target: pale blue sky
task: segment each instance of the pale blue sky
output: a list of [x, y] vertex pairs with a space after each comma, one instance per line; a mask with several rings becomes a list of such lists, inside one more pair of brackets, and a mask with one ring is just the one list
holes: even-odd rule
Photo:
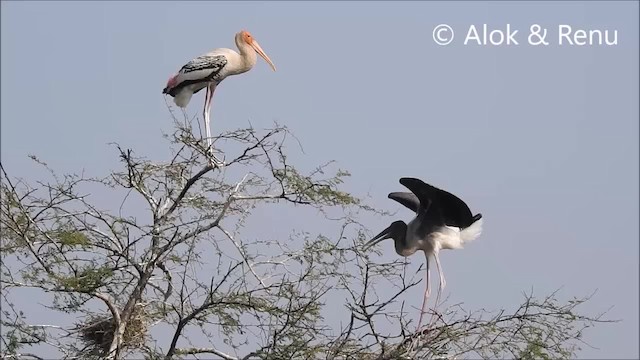
[[[598, 294], [583, 310], [594, 314], [615, 305], [609, 316], [624, 319], [620, 324], [602, 325], [586, 333], [586, 340], [599, 349], [584, 348], [580, 357], [638, 358], [638, 2], [450, 2], [317, 2], [2, 2], [2, 144], [2, 161], [11, 174], [33, 179], [43, 175], [27, 158], [27, 154], [36, 154], [57, 170], [101, 175], [119, 165], [117, 155], [109, 142], [117, 142], [159, 161], [169, 153], [160, 135], [173, 129], [161, 91], [168, 77], [190, 58], [217, 47], [234, 47], [233, 34], [243, 28], [252, 32], [279, 70], [274, 74], [261, 59], [250, 73], [225, 80], [215, 93], [212, 116], [214, 133], [243, 126], [250, 120], [255, 127], [268, 127], [275, 120], [290, 127], [304, 145], [305, 155], [295, 155], [291, 161], [311, 167], [333, 158], [353, 175], [345, 187], [359, 195], [371, 194], [374, 205], [393, 211], [401, 208], [386, 198], [387, 192], [403, 190], [397, 178], [415, 176], [457, 194], [486, 219], [484, 235], [462, 251], [445, 252], [442, 257], [451, 302], [464, 301], [467, 308], [513, 307], [530, 288], [541, 296], [563, 285], [562, 296]], [[524, 44], [529, 26], [534, 22], [553, 29], [562, 23], [585, 29], [617, 29], [619, 46], [557, 47], [554, 30], [550, 30], [551, 46], [534, 47]], [[499, 28], [509, 23], [524, 35], [518, 47], [462, 46], [463, 28], [485, 23]], [[432, 28], [446, 22], [457, 32], [450, 46], [437, 46], [432, 39]], [[293, 219], [297, 228], [315, 230], [312, 215], [298, 216], [294, 210], [282, 209], [282, 216]], [[364, 218], [373, 234], [386, 227], [392, 219]], [[195, 95], [188, 113], [200, 115], [203, 94]], [[420, 256], [410, 259], [415, 270], [424, 260]], [[396, 217], [409, 221], [410, 213], [401, 210]], [[387, 257], [396, 256], [390, 243], [386, 244]], [[423, 288], [415, 288], [416, 307]]]

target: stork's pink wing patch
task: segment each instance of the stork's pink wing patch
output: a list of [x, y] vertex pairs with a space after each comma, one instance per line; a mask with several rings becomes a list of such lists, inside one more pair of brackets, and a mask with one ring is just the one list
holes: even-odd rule
[[172, 75], [168, 80], [166, 88], [172, 88], [176, 86], [177, 84], [177, 75]]

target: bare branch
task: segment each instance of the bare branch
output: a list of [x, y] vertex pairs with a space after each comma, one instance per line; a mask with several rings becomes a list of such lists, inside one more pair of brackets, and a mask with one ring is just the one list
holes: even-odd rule
[[176, 349], [175, 355], [190, 355], [203, 354], [207, 353], [209, 354], [213, 354], [225, 360], [237, 360], [237, 358], [230, 355], [224, 353], [213, 348], [187, 348], [183, 349]]

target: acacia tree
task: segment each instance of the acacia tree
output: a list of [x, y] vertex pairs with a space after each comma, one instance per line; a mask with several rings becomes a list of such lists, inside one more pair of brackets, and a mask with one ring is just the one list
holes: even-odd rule
[[[39, 159], [31, 157], [51, 173], [51, 181], [32, 183], [11, 177], [2, 166], [1, 198], [2, 276], [2, 359], [59, 357], [64, 359], [121, 358], [171, 359], [186, 358], [240, 359], [345, 358], [370, 359], [475, 357], [570, 358], [578, 351], [583, 330], [604, 319], [578, 313], [576, 308], [589, 298], [559, 302], [554, 293], [539, 300], [528, 294], [515, 311], [467, 311], [460, 303], [444, 310], [427, 330], [417, 333], [412, 329], [415, 312], [405, 309], [403, 293], [420, 282], [420, 276], [407, 273], [404, 259], [381, 264], [360, 251], [368, 232], [357, 220], [364, 213], [387, 214], [367, 205], [365, 201], [340, 189], [348, 173], [326, 163], [305, 175], [287, 159], [287, 144], [297, 145], [287, 127], [278, 126], [261, 132], [250, 127], [218, 135], [213, 145], [226, 151], [225, 167], [216, 168], [204, 142], [194, 137], [188, 123], [175, 120], [176, 131], [167, 138], [173, 154], [167, 162], [154, 162], [137, 156], [133, 150], [115, 147], [123, 168], [100, 178], [67, 174], [60, 176]], [[282, 205], [314, 209], [326, 232], [321, 234], [293, 230], [287, 238], [258, 238], [244, 226], [258, 208], [268, 208], [275, 219]], [[72, 323], [48, 324], [21, 310], [20, 290], [37, 290], [45, 312], [67, 314]], [[100, 199], [88, 193], [100, 191], [100, 197], [122, 197], [122, 205], [115, 209], [101, 209]], [[133, 210], [135, 201], [144, 204], [138, 216]], [[343, 319], [335, 321], [336, 314], [343, 312]]]

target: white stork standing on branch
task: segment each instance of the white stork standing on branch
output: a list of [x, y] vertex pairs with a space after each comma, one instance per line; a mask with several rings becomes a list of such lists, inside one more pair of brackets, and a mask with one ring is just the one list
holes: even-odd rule
[[211, 151], [212, 139], [210, 127], [210, 111], [213, 94], [218, 84], [228, 76], [240, 74], [249, 71], [257, 62], [256, 52], [276, 71], [275, 65], [265, 53], [259, 44], [248, 31], [242, 30], [235, 35], [235, 41], [240, 53], [228, 48], [218, 48], [191, 60], [180, 69], [178, 73], [170, 77], [166, 86], [163, 90], [163, 94], [168, 94], [173, 97], [176, 105], [182, 108], [187, 106], [193, 94], [207, 87], [203, 112], [207, 141]]

